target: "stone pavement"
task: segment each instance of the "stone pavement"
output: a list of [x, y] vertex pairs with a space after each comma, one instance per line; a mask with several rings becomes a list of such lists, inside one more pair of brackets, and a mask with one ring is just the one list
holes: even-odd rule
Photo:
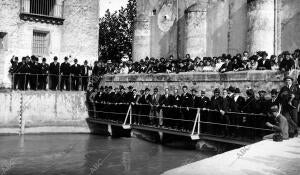
[[274, 142], [271, 140], [265, 140], [258, 143], [220, 154], [213, 157], [209, 158], [165, 172], [163, 175], [220, 175], [224, 174], [233, 175], [300, 175], [300, 137], [291, 139], [280, 142]]

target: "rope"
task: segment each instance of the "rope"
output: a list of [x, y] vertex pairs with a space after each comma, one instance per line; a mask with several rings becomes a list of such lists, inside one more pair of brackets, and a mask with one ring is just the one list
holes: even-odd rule
[[[252, 127], [238, 125], [224, 124], [220, 123], [208, 122], [200, 121], [200, 123], [207, 124], [217, 125], [221, 126], [225, 126], [241, 128], [256, 130], [268, 131], [272, 131], [273, 130], [267, 129]], [[150, 118], [163, 119], [163, 120], [167, 119], [168, 120], [178, 121], [187, 122], [194, 122], [192, 123], [196, 122], [193, 120], [177, 119], [161, 117], [145, 115], [136, 114], [132, 114], [132, 116], [138, 116]], [[88, 110], [90, 113], [91, 111], [97, 113], [111, 114], [122, 115], [126, 115], [127, 113], [108, 112], [104, 111], [96, 111]]]
[[[187, 109], [187, 108], [192, 110], [196, 110], [200, 109], [200, 111], [216, 112], [220, 113], [218, 112], [220, 111], [206, 108], [198, 108], [190, 107], [186, 107], [170, 106], [172, 107], [157, 105], [141, 104], [135, 104], [131, 106], [144, 106], [151, 107], [166, 108], [170, 108], [183, 109]], [[245, 115], [257, 116], [262, 117], [266, 117], [266, 115], [262, 114], [248, 113], [232, 112], [226, 112], [226, 114], [230, 114]], [[114, 105], [130, 105], [130, 103], [111, 103], [95, 102], [89, 101], [89, 102], [97, 104]]]

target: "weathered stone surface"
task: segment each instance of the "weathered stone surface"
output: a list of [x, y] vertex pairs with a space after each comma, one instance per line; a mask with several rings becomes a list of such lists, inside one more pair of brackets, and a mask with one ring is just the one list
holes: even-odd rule
[[252, 54], [257, 52], [258, 51], [263, 50], [270, 54], [274, 54], [274, 41], [275, 31], [274, 24], [275, 20], [274, 11], [274, 0], [250, 0], [252, 1], [248, 1], [248, 13], [247, 11], [249, 23], [248, 26], [248, 49]]
[[[121, 85], [125, 87], [132, 86], [139, 90], [147, 87], [151, 89], [157, 87], [163, 92], [163, 88], [169, 87], [172, 91], [176, 88], [182, 89], [180, 88], [185, 85], [189, 87], [189, 89], [194, 88], [198, 90], [205, 90], [210, 97], [214, 88], [227, 88], [231, 85], [232, 86], [239, 87], [244, 95], [247, 88], [253, 88], [257, 92], [262, 89], [266, 90], [269, 93], [271, 89], [276, 88], [279, 90], [283, 83], [283, 79], [284, 75], [276, 71], [243, 71], [241, 72], [232, 72], [221, 74], [216, 72], [212, 72], [202, 73], [192, 72], [175, 74], [141, 74], [119, 75], [106, 75], [101, 86], [113, 86], [113, 87]], [[296, 71], [291, 74], [295, 77], [299, 74]]]
[[2, 103], [0, 106], [0, 128], [19, 128], [20, 118], [20, 114], [22, 114], [23, 121], [25, 121], [25, 128], [44, 127], [71, 127], [71, 130], [75, 132], [74, 128], [78, 127], [83, 128], [88, 128], [85, 119], [88, 118], [88, 114], [87, 109], [85, 105], [85, 92], [65, 92], [43, 91], [28, 91], [24, 92], [18, 91], [8, 92], [0, 93], [0, 100]]

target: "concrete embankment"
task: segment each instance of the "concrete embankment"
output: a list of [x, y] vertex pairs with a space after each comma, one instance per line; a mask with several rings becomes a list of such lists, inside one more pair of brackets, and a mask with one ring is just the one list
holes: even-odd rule
[[233, 175], [292, 175], [300, 175], [300, 137], [278, 142], [274, 142], [271, 140], [265, 140], [258, 143], [220, 154], [213, 157], [209, 158], [168, 171], [162, 174], [165, 175]]
[[84, 92], [71, 92], [49, 91], [12, 91], [10, 92], [0, 92], [0, 134], [18, 134], [20, 133], [24, 134], [33, 133], [91, 133], [85, 120], [89, 116], [85, 104], [85, 96]]

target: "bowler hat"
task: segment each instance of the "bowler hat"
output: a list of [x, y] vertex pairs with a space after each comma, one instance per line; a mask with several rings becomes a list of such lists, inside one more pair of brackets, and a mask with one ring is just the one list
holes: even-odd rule
[[150, 89], [149, 88], [145, 88], [145, 91], [150, 91]]
[[236, 89], [234, 87], [230, 86], [228, 89], [229, 92], [235, 92]]
[[271, 94], [278, 94], [278, 93], [277, 89], [272, 89], [271, 92]]
[[214, 93], [220, 93], [220, 89], [218, 88], [217, 87], [214, 91]]

